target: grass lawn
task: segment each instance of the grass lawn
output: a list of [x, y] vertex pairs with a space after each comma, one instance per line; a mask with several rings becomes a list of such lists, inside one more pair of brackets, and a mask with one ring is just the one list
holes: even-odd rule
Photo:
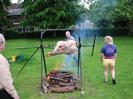
[[[116, 76], [117, 84], [115, 85], [112, 84], [111, 77], [109, 73], [109, 82], [106, 86], [103, 82], [104, 78], [103, 73], [103, 66], [100, 60], [100, 49], [104, 42], [103, 43], [103, 38], [98, 38], [96, 44], [95, 52], [93, 58], [91, 55], [91, 48], [87, 47], [82, 48], [81, 53], [82, 51], [82, 56], [83, 78], [83, 89], [85, 93], [83, 96], [80, 96], [80, 92], [79, 91], [75, 91], [70, 93], [51, 93], [43, 95], [44, 96], [40, 95], [39, 87], [40, 81], [40, 52], [38, 51], [29, 63], [24, 69], [22, 72], [14, 82], [14, 84], [21, 98], [22, 99], [133, 99], [133, 93], [132, 95], [133, 87], [133, 38], [127, 37], [115, 37], [113, 42], [117, 45], [118, 51], [118, 55], [116, 65]], [[21, 62], [10, 63], [11, 67], [12, 76], [14, 77], [21, 68], [26, 61], [35, 50], [36, 49], [14, 49], [12, 48], [18, 47], [35, 46], [39, 46], [39, 40], [38, 40], [16, 39], [18, 40], [7, 40], [6, 47], [6, 51], [2, 52], [6, 58], [10, 59], [12, 55], [23, 55], [26, 60]], [[63, 55], [57, 55], [57, 56], [46, 58], [46, 62], [48, 70], [49, 71], [50, 71], [57, 65], [55, 64], [60, 64], [63, 58]], [[57, 39], [52, 40], [48, 39], [44, 40], [45, 44], [54, 43], [56, 43]], [[53, 49], [45, 49], [45, 52], [51, 51]]]

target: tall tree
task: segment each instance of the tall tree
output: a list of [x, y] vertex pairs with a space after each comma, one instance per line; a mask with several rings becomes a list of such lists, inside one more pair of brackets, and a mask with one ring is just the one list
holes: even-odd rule
[[8, 7], [11, 3], [10, 4], [10, 0], [0, 0], [0, 32], [1, 32], [6, 28], [4, 27], [8, 24], [8, 20], [6, 18], [7, 13], [8, 14], [6, 10], [7, 9], [7, 5]]
[[102, 27], [110, 27], [111, 25], [112, 19], [113, 21], [113, 16], [112, 15], [114, 7], [116, 4], [117, 3], [113, 0], [95, 0], [93, 1], [95, 2], [90, 4], [89, 15], [90, 19], [97, 25], [95, 26]]
[[80, 6], [77, 2], [80, 0], [24, 0], [23, 4], [25, 9], [24, 14], [25, 18], [23, 22], [23, 25], [29, 25], [33, 24], [31, 25], [41, 28], [65, 28], [75, 23], [75, 22], [85, 10], [85, 9], [81, 4]]
[[129, 30], [129, 35], [133, 35], [133, 0], [117, 0], [117, 5], [114, 10], [113, 13], [113, 15], [115, 16], [114, 20], [115, 18], [114, 22], [116, 20], [122, 21], [120, 22], [122, 23], [124, 19], [128, 24], [126, 25], [129, 27], [130, 31]]
[[[94, 22], [101, 26], [102, 26], [106, 27], [104, 26], [110, 27], [108, 26], [121, 27], [128, 27], [130, 28], [130, 32], [128, 33], [133, 34], [133, 0], [95, 0], [95, 3], [93, 3], [90, 5], [90, 9], [89, 14], [90, 12], [90, 17], [93, 21]], [[101, 22], [100, 23], [100, 24], [97, 23]]]

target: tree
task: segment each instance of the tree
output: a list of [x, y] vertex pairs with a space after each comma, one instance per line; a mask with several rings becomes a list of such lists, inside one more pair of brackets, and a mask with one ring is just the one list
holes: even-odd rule
[[6, 10], [7, 9], [7, 5], [8, 7], [11, 3], [10, 4], [10, 0], [0, 0], [0, 32], [2, 32], [5, 28], [5, 27], [8, 23], [9, 22], [6, 18], [7, 13], [8, 14]]
[[111, 27], [111, 24], [113, 20], [113, 16], [112, 15], [115, 4], [116, 6], [115, 2], [114, 2], [111, 0], [94, 0], [94, 3], [91, 3], [90, 6], [89, 12], [89, 16], [91, 20], [92, 21], [97, 25], [95, 26], [102, 27]]
[[113, 15], [116, 17], [113, 19], [120, 19], [118, 20], [122, 22], [122, 20], [125, 20], [127, 22], [126, 26], [128, 26], [130, 30], [129, 33], [129, 35], [133, 35], [133, 0], [118, 0], [118, 3], [113, 12]]
[[[103, 24], [99, 24], [101, 25], [105, 27], [105, 26], [110, 27], [110, 26], [119, 27], [128, 27], [130, 28], [130, 32], [128, 33], [133, 34], [133, 0], [96, 0], [95, 3], [94, 3], [90, 5], [90, 9], [89, 14], [90, 12], [90, 17], [93, 21], [94, 22], [97, 24], [99, 23], [96, 23], [100, 21], [101, 23], [104, 23], [104, 25]], [[104, 22], [103, 21], [104, 19]], [[101, 21], [102, 20], [102, 22]]]
[[[89, 13], [90, 15], [90, 19], [98, 25], [98, 26], [101, 25], [104, 27], [108, 27], [112, 26], [117, 27], [128, 27], [130, 31], [129, 34], [129, 35], [133, 35], [133, 12], [132, 14], [133, 8], [133, 0], [95, 0], [95, 3], [93, 3], [90, 5], [90, 9]], [[100, 24], [97, 23], [101, 22], [100, 23]]]
[[81, 14], [85, 12], [85, 8], [81, 5], [80, 6], [77, 2], [80, 0], [24, 0], [23, 5], [25, 10], [24, 13], [25, 18], [23, 22], [23, 25], [28, 26], [26, 25], [30, 25], [32, 24], [34, 26], [41, 28], [64, 28], [68, 27], [73, 24], [74, 24], [76, 20], [80, 17]]

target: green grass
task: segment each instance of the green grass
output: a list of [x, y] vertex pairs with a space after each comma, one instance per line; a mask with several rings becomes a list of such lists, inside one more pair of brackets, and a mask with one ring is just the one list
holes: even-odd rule
[[[100, 48], [102, 47], [103, 43], [103, 38], [98, 38], [96, 44], [95, 52], [93, 58], [91, 55], [91, 48], [82, 48], [82, 54], [81, 59], [82, 57], [83, 77], [83, 89], [85, 93], [83, 96], [80, 96], [80, 92], [79, 91], [75, 91], [70, 93], [51, 93], [43, 95], [44, 96], [40, 95], [39, 87], [40, 81], [40, 52], [38, 51], [29, 63], [24, 69], [22, 72], [14, 82], [14, 84], [21, 98], [22, 99], [133, 99], [133, 93], [132, 95], [133, 87], [133, 71], [132, 73], [133, 67], [133, 38], [127, 37], [115, 37], [113, 42], [117, 45], [118, 51], [118, 55], [116, 63], [116, 77], [117, 83], [116, 85], [112, 85], [110, 73], [109, 76], [109, 82], [106, 86], [103, 82], [104, 77], [103, 74], [103, 66], [101, 62], [100, 61]], [[9, 59], [14, 55], [20, 55], [20, 54], [24, 56], [26, 60], [22, 62], [10, 63], [11, 67], [12, 76], [14, 77], [21, 68], [26, 61], [35, 50], [36, 49], [14, 49], [12, 48], [18, 47], [35, 46], [39, 46], [39, 40], [38, 40], [16, 39], [18, 40], [7, 40], [6, 46], [7, 46], [6, 50], [3, 53], [5, 57]], [[57, 64], [61, 63], [63, 58], [63, 55], [57, 55], [57, 56], [46, 58], [46, 62], [48, 70], [49, 71], [51, 71], [55, 66]], [[54, 40], [50, 39], [46, 39], [45, 42], [47, 44], [52, 43], [56, 43], [57, 39]], [[51, 51], [51, 49], [45, 49], [45, 52]]]

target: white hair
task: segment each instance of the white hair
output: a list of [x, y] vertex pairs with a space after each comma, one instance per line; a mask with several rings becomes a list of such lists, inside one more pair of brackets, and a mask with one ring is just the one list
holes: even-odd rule
[[5, 43], [5, 39], [3, 35], [1, 33], [0, 36], [0, 43], [6, 44]]
[[104, 40], [105, 38], [105, 43], [109, 44], [113, 44], [113, 38], [110, 36], [105, 36]]

